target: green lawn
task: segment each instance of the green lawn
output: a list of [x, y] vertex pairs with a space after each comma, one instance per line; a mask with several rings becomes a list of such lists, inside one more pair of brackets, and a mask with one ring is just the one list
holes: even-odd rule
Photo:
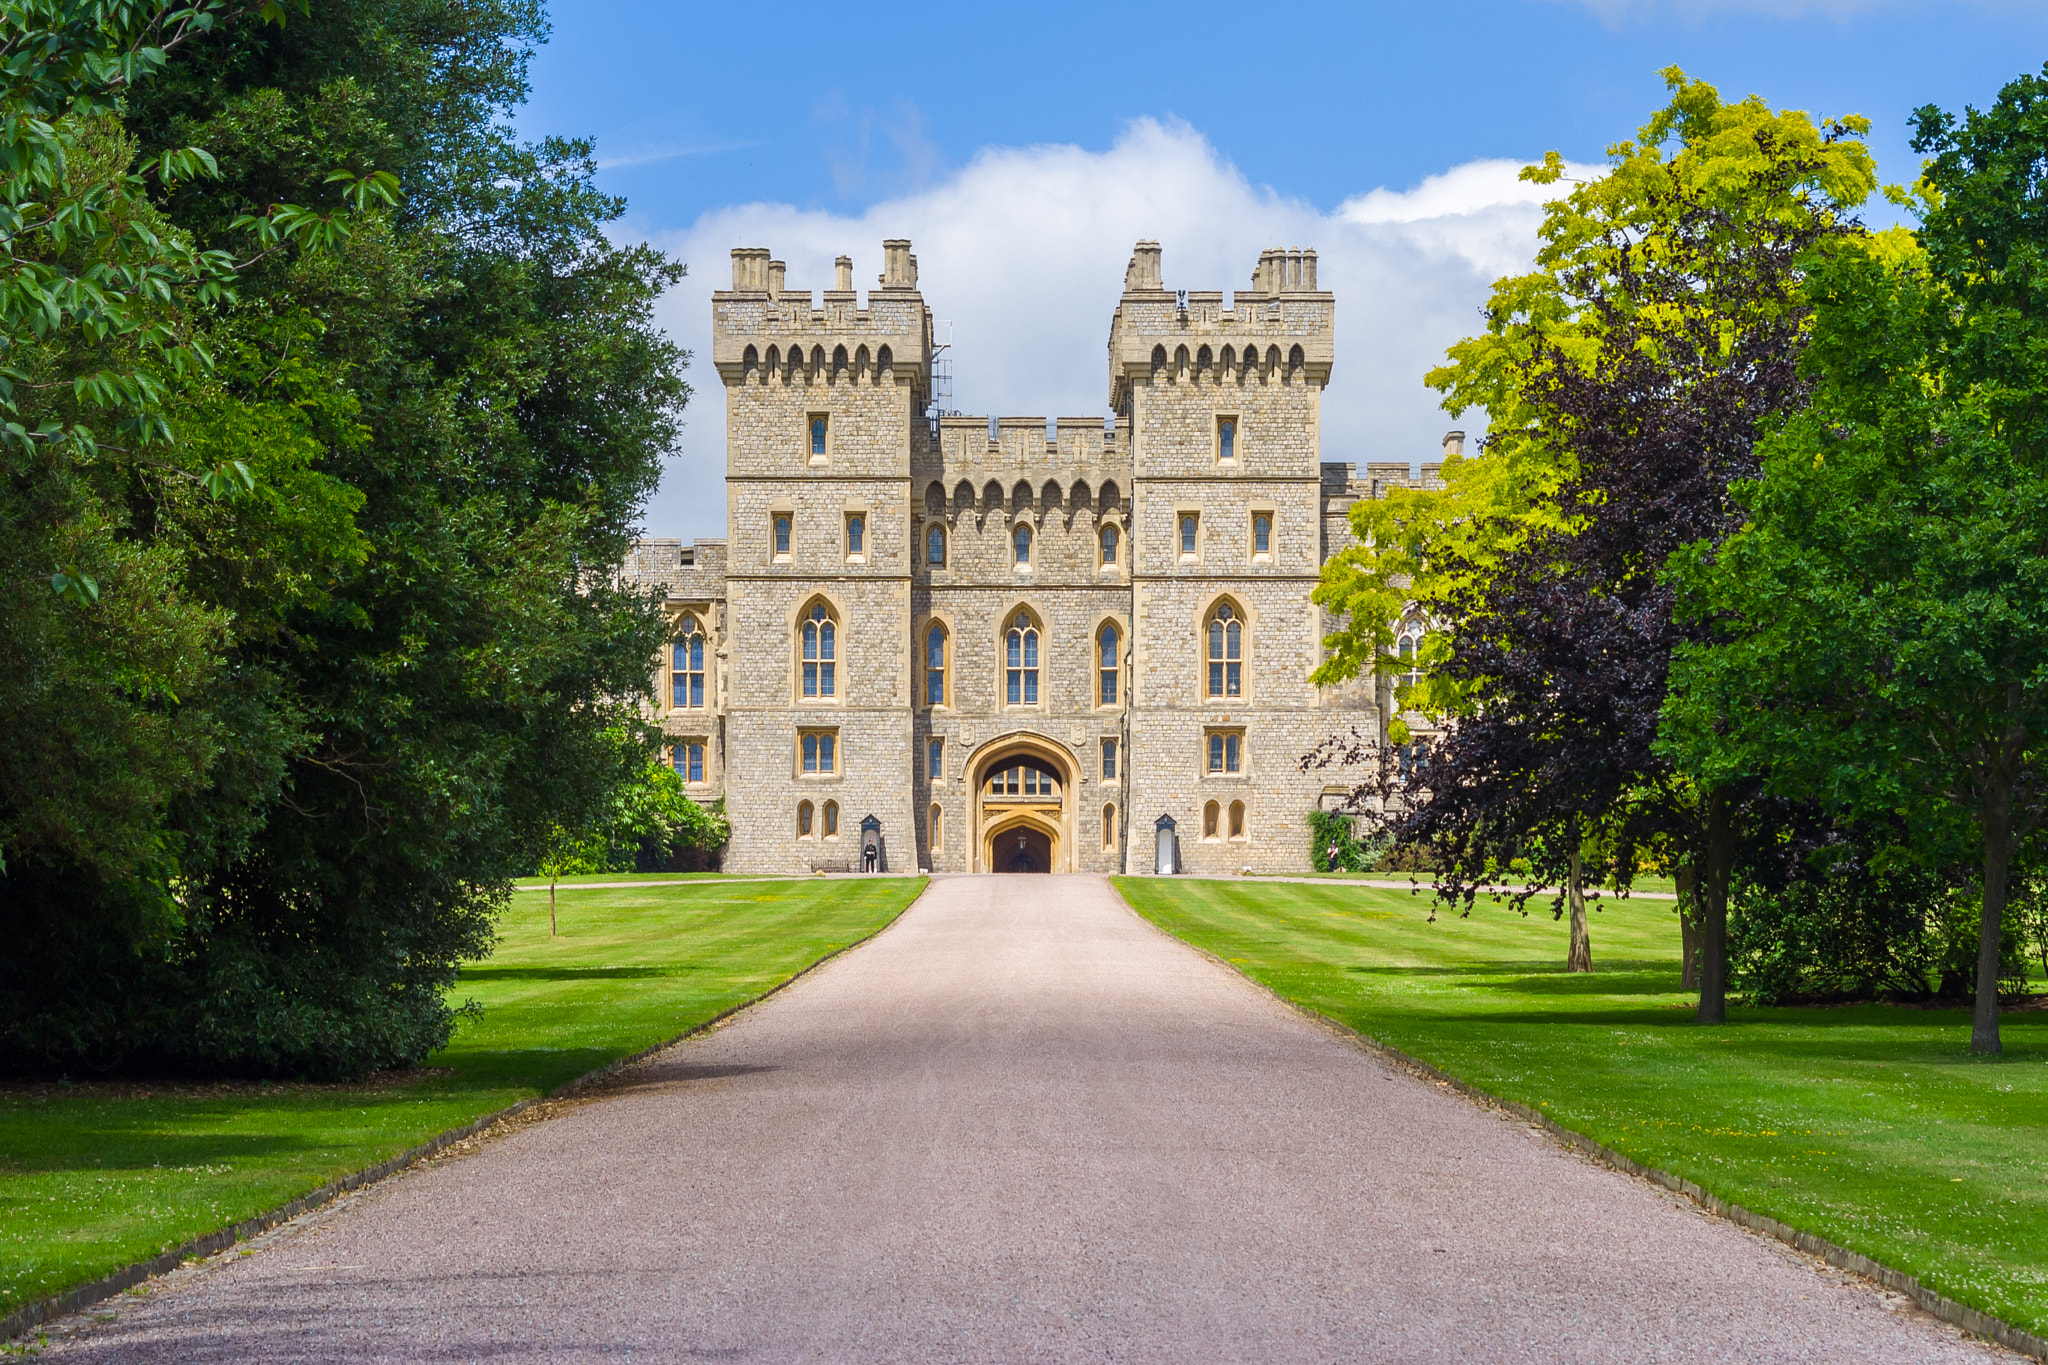
[[1727, 1027], [1702, 1028], [1691, 1023], [1692, 998], [1678, 987], [1678, 931], [1671, 902], [1611, 902], [1591, 919], [1595, 973], [1565, 974], [1566, 928], [1540, 913], [1525, 919], [1484, 903], [1469, 918], [1428, 921], [1425, 896], [1351, 886], [1128, 878], [1117, 884], [1138, 912], [1287, 997], [1643, 1162], [1686, 1177], [1718, 1195], [1917, 1275], [1937, 1291], [2037, 1333], [2048, 1331], [2048, 1013], [2007, 1014], [2003, 1058], [1971, 1058], [1967, 1012], [1886, 1007], [1733, 1009]]
[[466, 972], [460, 993], [485, 1008], [422, 1073], [358, 1086], [50, 1085], [0, 1088], [0, 1314], [266, 1210], [522, 1098], [546, 1093], [596, 1067], [687, 1031], [887, 924], [923, 889], [921, 879], [726, 882], [577, 893], [559, 903], [560, 938], [548, 939], [546, 895], [515, 894], [497, 954]]

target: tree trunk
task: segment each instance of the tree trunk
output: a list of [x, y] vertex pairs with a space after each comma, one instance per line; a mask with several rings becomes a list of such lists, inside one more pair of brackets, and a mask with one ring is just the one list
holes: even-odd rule
[[1574, 819], [1570, 831], [1571, 843], [1567, 894], [1570, 918], [1570, 942], [1567, 966], [1568, 972], [1590, 972], [1592, 968], [1582, 877], [1581, 845], [1578, 839], [1578, 822]]
[[1734, 831], [1726, 792], [1716, 790], [1707, 796], [1707, 824], [1699, 900], [1698, 945], [1700, 956], [1697, 1023], [1716, 1024], [1726, 1023], [1726, 944], [1728, 888], [1734, 853]]
[[1697, 881], [1694, 866], [1688, 862], [1681, 862], [1674, 867], [1674, 878], [1678, 904], [1677, 911], [1680, 921], [1682, 958], [1681, 989], [1696, 990], [1699, 986], [1698, 912], [1696, 907]]
[[1997, 1006], [1997, 997], [2004, 913], [2008, 897], [2012, 844], [2011, 831], [2012, 781], [1995, 778], [1987, 787], [1981, 811], [1984, 842], [1984, 861], [1979, 950], [1970, 1052], [1980, 1054], [1997, 1054], [2002, 1051]]
[[551, 876], [550, 891], [550, 936], [552, 940], [556, 935], [556, 879]]

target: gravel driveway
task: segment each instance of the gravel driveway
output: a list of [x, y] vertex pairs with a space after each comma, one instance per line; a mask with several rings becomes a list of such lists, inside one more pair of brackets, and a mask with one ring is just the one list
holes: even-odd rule
[[1384, 1064], [1139, 920], [1095, 877], [940, 877], [897, 926], [713, 1033], [664, 1052], [604, 1097], [389, 1182], [259, 1242], [254, 1254], [187, 1272], [52, 1340], [51, 1356], [68, 1361], [911, 1361], [1646, 1361], [1925, 1362], [2014, 1360], [1852, 1281]]

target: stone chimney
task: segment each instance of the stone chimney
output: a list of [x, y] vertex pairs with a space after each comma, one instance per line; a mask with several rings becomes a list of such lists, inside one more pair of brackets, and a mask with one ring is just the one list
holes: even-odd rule
[[769, 251], [764, 248], [736, 248], [731, 252], [733, 273], [732, 290], [736, 292], [760, 292], [768, 287], [767, 271]]
[[835, 290], [839, 292], [853, 292], [852, 271], [852, 261], [849, 256], [841, 255], [835, 259]]
[[1161, 266], [1162, 249], [1157, 241], [1141, 239], [1135, 246], [1133, 255], [1127, 267], [1125, 292], [1163, 290]]
[[785, 262], [770, 260], [766, 264], [767, 289], [771, 296], [779, 296], [785, 289], [786, 266]]
[[1462, 457], [1464, 451], [1465, 433], [1461, 430], [1451, 430], [1444, 435], [1442, 443], [1442, 454], [1446, 460], [1455, 457]]
[[911, 242], [906, 239], [888, 239], [883, 243], [884, 269], [878, 280], [882, 288], [910, 290], [917, 287], [915, 258], [910, 253]]

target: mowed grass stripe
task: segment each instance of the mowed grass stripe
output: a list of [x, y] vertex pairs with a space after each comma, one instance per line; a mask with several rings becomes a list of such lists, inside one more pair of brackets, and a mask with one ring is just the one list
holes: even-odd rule
[[1565, 925], [1482, 903], [1469, 919], [1428, 917], [1427, 897], [1358, 887], [1130, 878], [1117, 881], [1128, 902], [1156, 925], [1226, 960], [1280, 994], [1650, 1165], [1681, 1175], [1724, 1198], [1918, 1276], [1933, 1289], [2036, 1333], [2048, 1332], [2048, 1016], [2034, 1012], [2005, 1015], [2003, 1058], [1970, 1057], [1968, 1012], [1873, 1005], [1822, 1008], [1734, 1009], [1725, 1028], [1692, 1023], [1694, 996], [1679, 987], [1677, 922], [1670, 902], [1610, 902], [1592, 920], [1595, 973], [1564, 973]]
[[279, 1205], [523, 1098], [544, 1094], [598, 1067], [699, 1026], [886, 925], [923, 889], [922, 880], [891, 878], [866, 881], [719, 882], [578, 894], [558, 907], [559, 938], [549, 939], [546, 896], [515, 895], [494, 957], [467, 970], [457, 994], [483, 1008], [422, 1071], [356, 1086], [92, 1084], [0, 1087], [0, 1315]]

